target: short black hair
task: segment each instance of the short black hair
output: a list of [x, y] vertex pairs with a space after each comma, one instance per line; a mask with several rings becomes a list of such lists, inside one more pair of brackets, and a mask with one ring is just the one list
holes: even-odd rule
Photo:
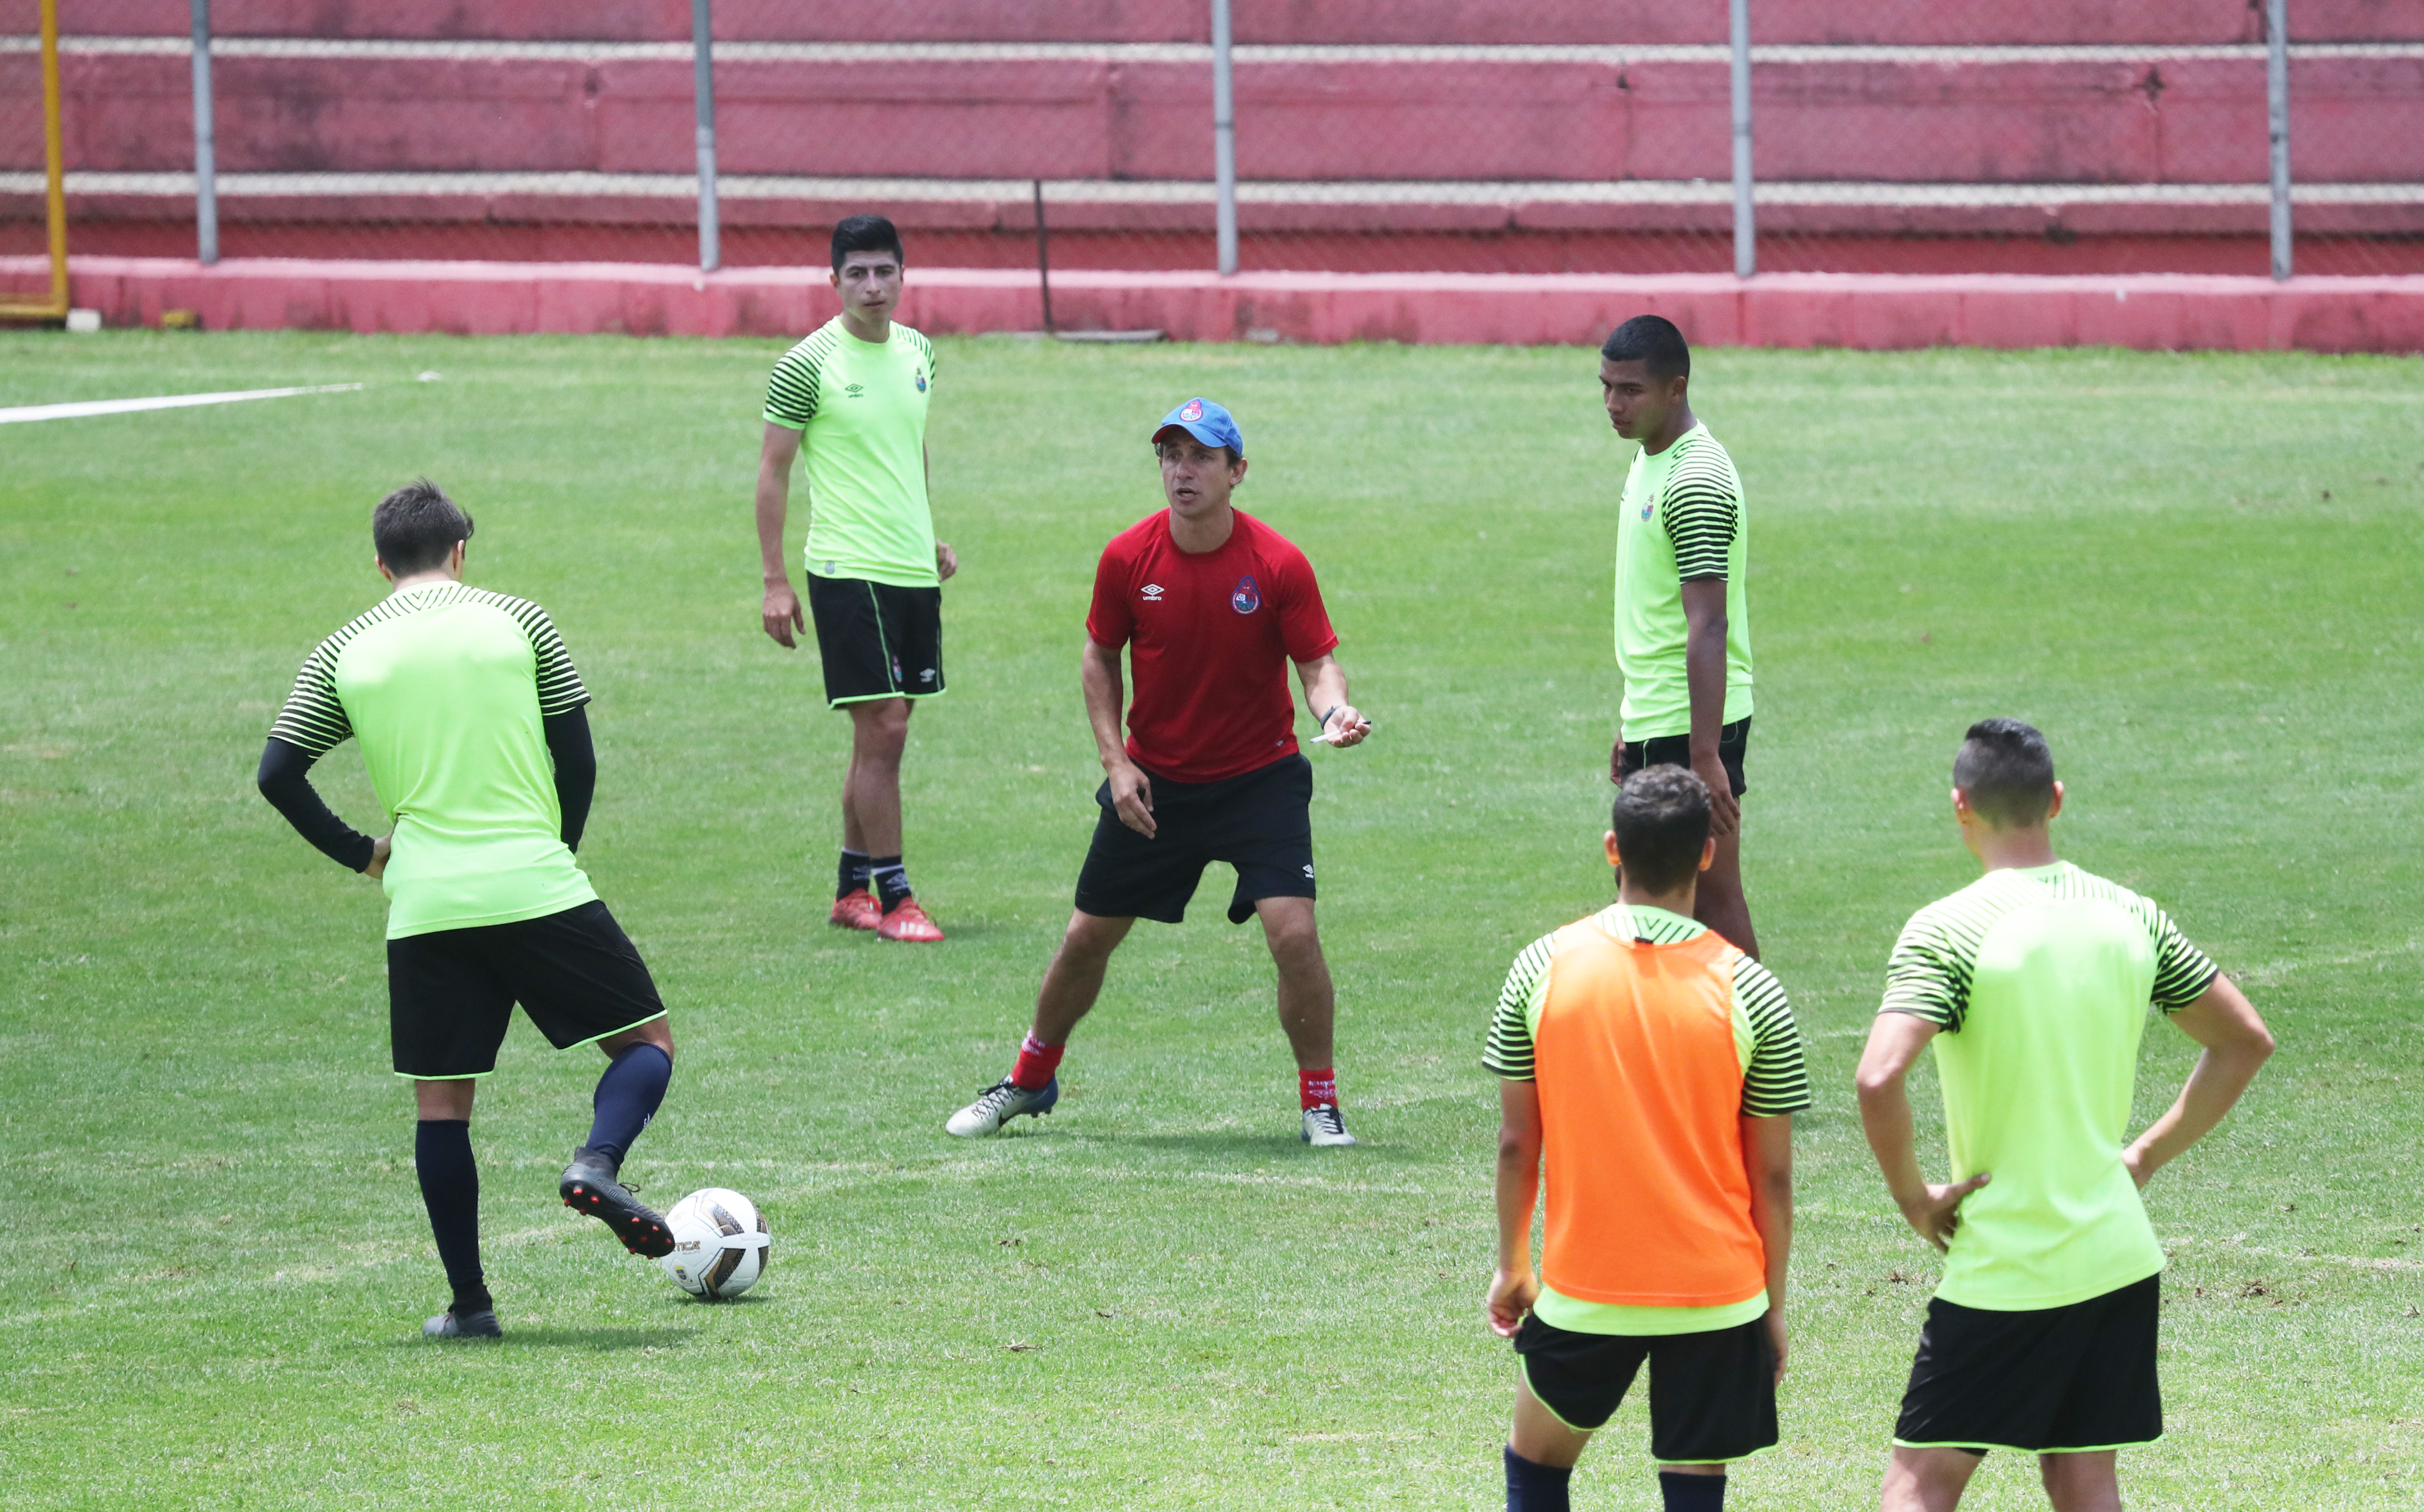
[[[1223, 446], [1207, 449], [1222, 452], [1228, 466], [1234, 468], [1243, 457], [1242, 451]], [[1163, 438], [1161, 433], [1156, 433], [1153, 444], [1157, 460], [1164, 456], [1164, 447], [1168, 444]], [[1164, 432], [1173, 429], [1179, 430], [1188, 438], [1201, 444], [1200, 439], [1180, 426], [1174, 424], [1164, 428]]]
[[1628, 319], [1612, 332], [1601, 348], [1603, 359], [1616, 361], [1643, 361], [1648, 377], [1661, 381], [1690, 374], [1690, 349], [1680, 329], [1662, 316], [1644, 314]]
[[1965, 795], [1971, 809], [1996, 829], [2023, 828], [2045, 820], [2053, 802], [2055, 770], [2049, 744], [2040, 731], [2015, 718], [1992, 718], [1972, 724], [1954, 763], [1953, 782]]
[[831, 260], [834, 272], [840, 272], [850, 253], [864, 251], [889, 251], [895, 259], [905, 266], [905, 255], [900, 236], [892, 222], [881, 215], [862, 214], [844, 217], [836, 225], [831, 245]]
[[432, 481], [423, 477], [387, 495], [375, 508], [371, 526], [377, 556], [393, 575], [404, 576], [442, 566], [456, 543], [467, 541], [473, 533], [473, 520]]
[[1698, 872], [1711, 827], [1710, 792], [1700, 778], [1682, 766], [1662, 765], [1646, 768], [1625, 778], [1614, 804], [1612, 822], [1622, 869], [1635, 886], [1651, 893], [1666, 894], [1677, 890]]

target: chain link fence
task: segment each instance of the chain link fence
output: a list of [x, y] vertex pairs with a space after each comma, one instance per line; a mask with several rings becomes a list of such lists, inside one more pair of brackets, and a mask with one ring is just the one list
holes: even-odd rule
[[[820, 265], [834, 220], [870, 208], [892, 215], [924, 265], [1034, 266], [1041, 213], [1054, 268], [1631, 273], [1776, 271], [2262, 274], [2272, 264], [2269, 40], [2262, 0], [2136, 0], [2007, 8], [1748, 0], [1746, 82], [1726, 0], [1659, 8], [1597, 0], [1101, 0], [1049, 7], [994, 0], [814, 7], [719, 0], [711, 19], [711, 89], [702, 95], [692, 0], [613, 0], [574, 8], [521, 0], [61, 0], [72, 245], [78, 253]], [[2288, 162], [2298, 273], [2424, 272], [2424, 7], [2408, 0], [2288, 0]], [[41, 237], [33, 0], [0, 0], [0, 252], [34, 251]], [[1752, 240], [1744, 258], [1734, 143], [1746, 105]], [[1234, 253], [1223, 241], [1222, 55], [1232, 156]], [[702, 217], [701, 159], [712, 163], [712, 211]]]

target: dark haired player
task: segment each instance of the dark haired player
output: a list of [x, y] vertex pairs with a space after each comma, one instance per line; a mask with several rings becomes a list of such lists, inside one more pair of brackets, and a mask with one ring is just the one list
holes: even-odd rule
[[[1714, 859], [1710, 789], [1687, 770], [1658, 764], [1629, 776], [1618, 794], [1603, 849], [1620, 882], [1617, 904], [1532, 943], [1512, 966], [1491, 1027], [1483, 1063], [1501, 1077], [1502, 1125], [1495, 1184], [1500, 1249], [1486, 1309], [1493, 1331], [1514, 1338], [1522, 1371], [1506, 1461], [1508, 1512], [1567, 1512], [1571, 1472], [1593, 1433], [1610, 1419], [1645, 1361], [1651, 1372], [1651, 1446], [1666, 1512], [1715, 1512], [1724, 1504], [1726, 1465], [1778, 1442], [1776, 1391], [1786, 1362], [1785, 1291], [1793, 1221], [1791, 1116], [1810, 1105], [1798, 1035], [1782, 987], [1761, 964], [1691, 916], [1697, 885]], [[1530, 1235], [1545, 1156], [1547, 1202], [1541, 1272], [1533, 1272]]]
[[[468, 1130], [478, 1079], [491, 1073], [516, 1001], [558, 1050], [595, 1042], [610, 1058], [595, 1092], [593, 1128], [559, 1181], [565, 1204], [599, 1217], [633, 1253], [661, 1257], [674, 1247], [663, 1221], [617, 1180], [623, 1159], [662, 1102], [673, 1069], [670, 1021], [645, 964], [575, 862], [597, 770], [584, 708], [590, 697], [548, 614], [534, 603], [461, 583], [471, 518], [424, 479], [387, 496], [372, 516], [377, 570], [394, 586], [388, 597], [321, 643], [307, 659], [263, 751], [257, 785], [294, 827], [332, 860], [380, 882], [390, 900], [387, 954], [394, 1072], [413, 1080], [419, 1114], [415, 1166], [453, 1301], [423, 1331], [443, 1338], [502, 1333], [478, 1254], [478, 1175]], [[307, 776], [317, 757], [354, 737], [393, 833], [375, 840], [349, 828], [323, 804]]]
[[814, 617], [828, 708], [849, 709], [853, 724], [852, 757], [842, 790], [842, 843], [831, 923], [902, 942], [939, 942], [944, 936], [916, 900], [904, 868], [900, 772], [912, 707], [945, 692], [940, 645], [940, 582], [958, 570], [952, 548], [935, 540], [928, 495], [925, 436], [936, 357], [925, 335], [890, 318], [901, 297], [905, 262], [899, 234], [885, 216], [860, 214], [839, 221], [831, 239], [832, 281], [842, 301], [841, 313], [783, 355], [770, 375], [755, 507], [764, 576], [763, 629], [788, 649], [806, 623], [783, 556], [792, 462], [805, 452], [810, 517], [805, 550], [809, 615]]
[[[2016, 719], [1974, 724], [1954, 761], [1952, 801], [1963, 841], [1985, 870], [1981, 880], [1913, 915], [1889, 963], [1887, 991], [1857, 1074], [1863, 1124], [1894, 1200], [1913, 1228], [1946, 1257], [1903, 1403], [1882, 1499], [1888, 1512], [1943, 1512], [1956, 1505], [1982, 1456], [1994, 1447], [2037, 1454], [2044, 1486], [2056, 1512], [2118, 1512], [2117, 1449], [2152, 1442], [2163, 1430], [2157, 1365], [2159, 1276], [2165, 1263], [2139, 1193], [2149, 1178], [2222, 1122], [2273, 1049], [2270, 1032], [2246, 999], [2150, 900], [2056, 858], [2049, 829], [2064, 800], [2045, 738]], [[2148, 1002], [2205, 1048], [2177, 1100], [2134, 1140], [2126, 1138]], [[1929, 1183], [1916, 1157], [1906, 1073], [1932, 1042], [1944, 1101], [1952, 1182]]]
[[[1293, 662], [1321, 732], [1315, 740], [1342, 747], [1360, 743], [1370, 725], [1351, 705], [1315, 575], [1303, 553], [1268, 526], [1233, 507], [1230, 495], [1248, 471], [1238, 427], [1224, 407], [1197, 397], [1171, 412], [1152, 434], [1168, 507], [1115, 536], [1100, 557], [1080, 669], [1085, 703], [1106, 775], [1093, 839], [1077, 883], [1074, 914], [1040, 988], [1034, 1017], [1011, 1074], [947, 1121], [951, 1135], [991, 1136], [1012, 1118], [1047, 1113], [1060, 1097], [1056, 1073], [1069, 1035], [1097, 999], [1110, 956], [1140, 916], [1178, 924], [1208, 862], [1224, 861], [1237, 871], [1229, 921], [1259, 915], [1278, 971], [1278, 1012], [1299, 1069], [1302, 1138], [1316, 1146], [1352, 1146], [1338, 1106], [1332, 1049], [1333, 991], [1315, 924], [1315, 870], [1309, 822], [1312, 766], [1298, 750], [1284, 669]], [[1121, 740], [1122, 646], [1126, 646], [1137, 690]]]
[[1635, 771], [1657, 764], [1684, 764], [1711, 788], [1716, 853], [1698, 890], [1695, 916], [1756, 959], [1759, 949], [1741, 880], [1738, 800], [1746, 789], [1744, 764], [1752, 712], [1752, 673], [1746, 579], [1748, 526], [1740, 482], [1726, 450], [1695, 416], [1687, 400], [1691, 353], [1679, 329], [1661, 317], [1643, 314], [1618, 326], [1603, 346], [1600, 372], [1606, 411], [1618, 436], [1641, 443], [1623, 485], [1616, 563], [1615, 643], [1624, 687], [1610, 776], [1620, 785]]

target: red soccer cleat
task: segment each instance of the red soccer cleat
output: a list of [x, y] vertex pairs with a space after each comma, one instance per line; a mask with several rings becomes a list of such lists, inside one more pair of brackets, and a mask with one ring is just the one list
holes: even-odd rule
[[903, 900], [893, 911], [883, 915], [876, 928], [880, 938], [892, 941], [927, 943], [939, 942], [945, 938], [943, 931], [933, 923], [912, 897]]
[[856, 888], [835, 901], [829, 920], [834, 926], [858, 930], [876, 930], [883, 915], [879, 902], [866, 888]]

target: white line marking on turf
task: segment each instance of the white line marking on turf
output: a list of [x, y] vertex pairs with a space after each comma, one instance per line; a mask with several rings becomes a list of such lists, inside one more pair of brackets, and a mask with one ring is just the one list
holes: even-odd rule
[[327, 392], [358, 390], [366, 387], [362, 382], [238, 391], [226, 391], [141, 398], [79, 402], [0, 409], [0, 423], [36, 422], [230, 403]]

